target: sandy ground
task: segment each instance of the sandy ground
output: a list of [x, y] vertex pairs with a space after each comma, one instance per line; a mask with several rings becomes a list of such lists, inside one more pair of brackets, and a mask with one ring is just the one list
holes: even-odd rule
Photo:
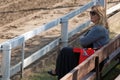
[[[9, 39], [11, 39], [24, 33], [34, 29], [43, 25], [53, 20], [63, 16], [64, 15], [73, 10], [83, 5], [89, 1], [91, 0], [85, 0], [81, 4], [79, 0], [78, 3], [74, 4], [74, 2], [71, 2], [59, 0], [35, 0], [37, 1], [31, 0], [13, 0], [15, 1], [8, 0], [4, 1], [0, 0], [1, 4], [0, 5], [0, 39], [0, 43], [4, 42]], [[57, 26], [59, 27], [55, 27], [55, 28], [48, 31], [39, 35], [38, 35], [31, 39], [27, 41], [26, 42], [25, 47], [26, 45], [25, 52], [25, 57], [29, 56], [30, 55], [34, 52], [42, 47], [60, 35], [60, 25]], [[85, 12], [80, 15], [79, 15], [73, 19], [70, 20], [69, 25], [69, 30], [73, 28], [77, 25], [88, 19], [88, 14], [89, 13]], [[20, 54], [12, 54], [12, 56], [17, 56], [18, 58], [12, 58], [12, 61], [19, 61], [16, 59], [19, 59]], [[18, 50], [16, 51], [12, 52], [14, 53], [18, 53], [20, 51]], [[84, 16], [85, 15], [87, 16]]]
[[[45, 24], [51, 21], [52, 20], [56, 19], [63, 16], [64, 15], [73, 10], [76, 9], [81, 6], [85, 4], [89, 1], [92, 1], [90, 0], [76, 0], [76, 3], [75, 0], [68, 1], [60, 0], [0, 0], [0, 43], [4, 42], [8, 40], [32, 30]], [[58, 27], [53, 28], [55, 29], [50, 29], [50, 30], [45, 32], [45, 33], [40, 34], [31, 39], [27, 41], [26, 42], [25, 53], [25, 57], [29, 56], [30, 55], [34, 52], [50, 42], [51, 41], [56, 38], [60, 35], [60, 25], [58, 25]], [[81, 23], [82, 23], [87, 20], [89, 16], [88, 11], [85, 12], [77, 16], [69, 21], [69, 30], [73, 29], [74, 28]], [[20, 61], [20, 55], [22, 55], [17, 52], [21, 52], [20, 51], [15, 49], [15, 52], [13, 49], [13, 53], [17, 53], [18, 54], [12, 54], [12, 64], [14, 64], [18, 62], [19, 59]], [[114, 0], [114, 1], [109, 2], [109, 3], [108, 7], [112, 6], [118, 3], [118, 0]], [[120, 31], [115, 30], [115, 28], [114, 27], [113, 31], [117, 31], [118, 34]], [[120, 23], [117, 18], [116, 21], [118, 21], [118, 24]], [[119, 15], [115, 16], [118, 17], [118, 16]], [[119, 28], [118, 26], [116, 27]], [[112, 17], [111, 19], [113, 19]], [[111, 21], [110, 19], [109, 21]]]
[[[50, 21], [58, 18], [61, 17], [71, 11], [78, 8], [78, 7], [83, 5], [92, 0], [77, 0], [76, 0], [76, 4], [75, 1], [71, 0], [71, 3], [70, 1], [54, 0], [35, 0], [37, 1], [31, 0], [0, 0], [0, 43], [1, 43], [9, 39], [11, 39], [24, 33], [34, 29], [41, 26], [42, 25], [47, 23], [50, 22]], [[72, 29], [74, 24], [75, 25], [76, 25], [87, 20], [89, 16], [87, 12], [84, 13], [80, 15], [79, 15], [73, 19], [69, 22], [69, 28]], [[54, 30], [54, 33], [59, 33], [59, 28], [58, 30]], [[114, 0], [115, 1], [110, 3], [116, 4], [118, 0]], [[107, 6], [110, 7], [111, 5]], [[80, 2], [82, 1], [82, 3]]]
[[[14, 37], [22, 34], [29, 31], [46, 23], [50, 22], [50, 21], [62, 16], [65, 14], [66, 14], [77, 7], [79, 6], [73, 4], [73, 2], [62, 2], [62, 0], [43, 0], [45, 1], [39, 0], [35, 0], [37, 1], [31, 0], [15, 0], [13, 1], [9, 0], [3, 1], [1, 0], [0, 3], [1, 1], [0, 10], [0, 27], [1, 25], [0, 30], [0, 43], [8, 39], [14, 38]], [[70, 3], [72, 7], [69, 7]], [[83, 3], [81, 5], [85, 4], [84, 3], [84, 0]], [[90, 0], [85, 0], [88, 1]], [[5, 4], [7, 5], [4, 5]]]

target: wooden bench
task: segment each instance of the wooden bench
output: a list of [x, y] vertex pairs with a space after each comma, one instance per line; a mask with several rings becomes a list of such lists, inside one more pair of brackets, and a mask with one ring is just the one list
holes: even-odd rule
[[120, 80], [120, 74], [117, 76], [118, 77], [114, 79], [116, 80]]
[[[99, 63], [100, 63], [109, 56], [110, 58], [109, 57], [109, 62], [115, 57], [119, 54], [120, 54], [120, 35], [118, 35], [118, 36], [111, 40], [107, 45], [103, 46], [100, 50], [96, 51], [93, 55], [88, 58], [83, 62], [77, 66], [62, 78], [59, 80], [93, 80], [96, 76], [97, 80], [100, 80], [99, 67]], [[92, 72], [91, 74], [91, 70], [95, 69], [93, 68], [96, 68], [96, 72]], [[89, 75], [89, 77], [86, 77], [89, 79], [83, 79], [87, 76], [85, 75]]]

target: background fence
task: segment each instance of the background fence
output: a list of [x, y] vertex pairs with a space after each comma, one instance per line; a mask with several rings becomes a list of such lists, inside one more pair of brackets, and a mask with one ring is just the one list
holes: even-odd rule
[[[89, 2], [83, 6], [67, 14], [60, 18], [58, 18], [46, 24], [24, 34], [16, 37], [5, 42], [1, 44], [0, 45], [0, 49], [2, 53], [2, 57], [1, 72], [2, 80], [10, 80], [10, 76], [12, 76], [16, 74], [16, 73], [20, 71], [23, 72], [24, 68], [25, 68], [31, 64], [32, 63], [39, 59], [40, 57], [44, 55], [51, 50], [57, 46], [62, 43], [62, 47], [64, 47], [68, 45], [68, 39], [78, 32], [85, 28], [86, 27], [88, 27], [90, 23], [90, 20], [89, 20], [78, 26], [74, 29], [70, 31], [68, 31], [68, 24], [69, 20], [82, 13], [93, 6], [93, 5], [100, 4], [104, 6], [105, 6], [105, 1], [107, 0], [91, 0], [93, 1]], [[29, 57], [25, 58], [25, 54], [24, 50], [25, 46], [25, 42], [29, 39], [34, 37], [34, 36], [46, 31], [54, 27], [60, 24], [61, 24], [61, 37], [58, 38], [54, 40], [47, 45], [42, 48], [31, 55]], [[17, 46], [21, 46], [21, 57], [22, 57], [20, 62], [13, 66], [11, 64], [11, 53], [14, 48], [19, 47]], [[107, 14], [111, 14], [114, 11], [118, 9], [118, 6], [120, 9], [120, 4], [119, 4], [114, 7], [109, 9], [108, 11], [107, 9]]]

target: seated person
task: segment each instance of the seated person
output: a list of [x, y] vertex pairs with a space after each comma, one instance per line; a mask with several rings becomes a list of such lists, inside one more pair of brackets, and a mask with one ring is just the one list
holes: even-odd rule
[[[105, 45], [109, 42], [109, 31], [107, 21], [104, 7], [103, 7], [99, 5], [96, 5], [92, 7], [90, 12], [90, 16], [91, 20], [94, 24], [88, 32], [82, 36], [81, 35], [79, 42], [80, 40], [80, 44], [83, 48], [87, 48], [98, 49]], [[54, 76], [56, 75], [58, 76], [58, 80], [68, 73], [69, 72], [75, 67], [79, 64], [79, 58], [80, 54], [76, 54], [73, 50], [75, 48], [70, 47], [66, 47], [62, 49], [58, 55], [56, 62], [56, 68], [54, 70], [48, 71], [49, 74]]]

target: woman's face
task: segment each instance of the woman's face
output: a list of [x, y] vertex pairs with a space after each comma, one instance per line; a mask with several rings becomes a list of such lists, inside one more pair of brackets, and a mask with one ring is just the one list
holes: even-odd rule
[[99, 20], [99, 16], [97, 12], [93, 9], [90, 11], [90, 16], [91, 20], [93, 23], [97, 23]]

